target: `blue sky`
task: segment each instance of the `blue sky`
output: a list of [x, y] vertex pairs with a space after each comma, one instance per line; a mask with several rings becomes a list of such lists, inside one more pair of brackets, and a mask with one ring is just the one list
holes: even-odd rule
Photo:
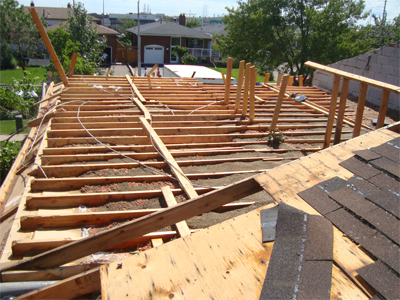
[[[167, 15], [178, 15], [185, 12], [187, 16], [194, 13], [196, 17], [203, 16], [207, 9], [207, 16], [213, 17], [222, 15], [226, 13], [225, 7], [237, 7], [237, 0], [202, 0], [198, 1], [178, 0], [140, 0], [140, 11], [143, 11], [144, 5], [148, 6], [152, 13], [164, 13]], [[111, 0], [104, 0], [104, 5], [105, 13], [122, 13], [137, 12], [137, 1]], [[85, 0], [80, 2], [82, 2], [89, 13], [92, 12], [102, 13], [103, 9], [103, 0]], [[374, 14], [382, 15], [383, 10], [384, 0], [365, 0], [367, 10], [371, 10]], [[387, 0], [387, 7], [388, 19], [392, 19], [396, 16], [400, 14], [400, 7], [399, 0]], [[65, 7], [69, 1], [72, 2], [72, 0], [34, 0], [35, 6], [46, 6]], [[20, 0], [19, 3], [25, 5], [29, 5], [31, 0]]]

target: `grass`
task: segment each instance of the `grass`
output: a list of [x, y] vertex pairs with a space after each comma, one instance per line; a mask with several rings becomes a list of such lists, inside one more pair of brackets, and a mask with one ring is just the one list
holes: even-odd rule
[[[22, 68], [17, 68], [19, 69], [7, 70], [0, 70], [0, 83], [8, 84], [12, 84], [14, 79], [19, 80], [23, 79], [23, 72]], [[37, 67], [27, 67], [26, 70], [30, 72], [29, 78], [39, 77], [43, 82], [45, 79], [46, 70], [45, 68]]]
[[[239, 69], [237, 68], [232, 68], [232, 77], [236, 79], [238, 79], [239, 75]], [[215, 70], [222, 73], [226, 74], [226, 68], [209, 68]], [[265, 76], [259, 75], [257, 75], [257, 82], [261, 82], [263, 83], [265, 79]], [[271, 81], [270, 79], [270, 82], [274, 82], [276, 81]]]
[[[0, 133], [3, 134], [10, 134], [16, 131], [16, 124], [15, 120], [4, 120], [0, 121]], [[28, 127], [22, 132], [20, 133], [29, 133], [30, 128]], [[23, 124], [24, 126], [27, 124], [28, 120], [23, 120]]]

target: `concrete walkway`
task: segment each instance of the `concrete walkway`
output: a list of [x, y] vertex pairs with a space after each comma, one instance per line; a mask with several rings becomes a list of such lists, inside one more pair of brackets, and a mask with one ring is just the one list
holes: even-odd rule
[[[17, 134], [15, 135], [9, 140], [13, 142], [20, 141], [24, 140], [25, 138], [28, 134]], [[10, 135], [4, 134], [0, 134], [0, 141], [6, 141], [8, 139]]]

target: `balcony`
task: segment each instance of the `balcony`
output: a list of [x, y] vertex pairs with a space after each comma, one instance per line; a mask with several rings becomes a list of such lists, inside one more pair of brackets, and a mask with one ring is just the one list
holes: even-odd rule
[[188, 54], [197, 57], [210, 57], [210, 52], [211, 54], [211, 56], [216, 57], [214, 56], [219, 57], [220, 55], [220, 51], [215, 51], [208, 48], [188, 48], [189, 52]]

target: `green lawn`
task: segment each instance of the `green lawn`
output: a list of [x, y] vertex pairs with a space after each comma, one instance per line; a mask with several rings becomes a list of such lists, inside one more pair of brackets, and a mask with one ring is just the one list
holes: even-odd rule
[[[23, 78], [23, 72], [22, 68], [17, 68], [19, 69], [7, 70], [0, 70], [0, 83], [9, 84], [13, 83], [13, 79], [15, 79], [19, 80]], [[39, 77], [40, 80], [43, 81], [45, 80], [45, 74], [47, 74], [46, 70], [45, 68], [37, 67], [27, 67], [26, 70], [30, 72], [29, 78]]]
[[[0, 133], [3, 134], [10, 134], [16, 131], [16, 124], [15, 120], [4, 120], [0, 121]], [[22, 132], [20, 133], [29, 133], [30, 128], [29, 127]], [[23, 120], [23, 125], [26, 125], [28, 121], [29, 120]]]
[[[232, 77], [235, 77], [233, 78], [238, 79], [239, 75], [239, 69], [237, 68], [233, 68], [232, 71]], [[258, 75], [257, 78], [257, 82], [261, 82], [263, 83], [265, 79], [265, 73], [262, 77], [262, 75]], [[226, 68], [209, 68], [215, 70], [222, 73], [226, 74]], [[270, 79], [270, 82], [274, 82], [276, 81], [271, 81]]]

